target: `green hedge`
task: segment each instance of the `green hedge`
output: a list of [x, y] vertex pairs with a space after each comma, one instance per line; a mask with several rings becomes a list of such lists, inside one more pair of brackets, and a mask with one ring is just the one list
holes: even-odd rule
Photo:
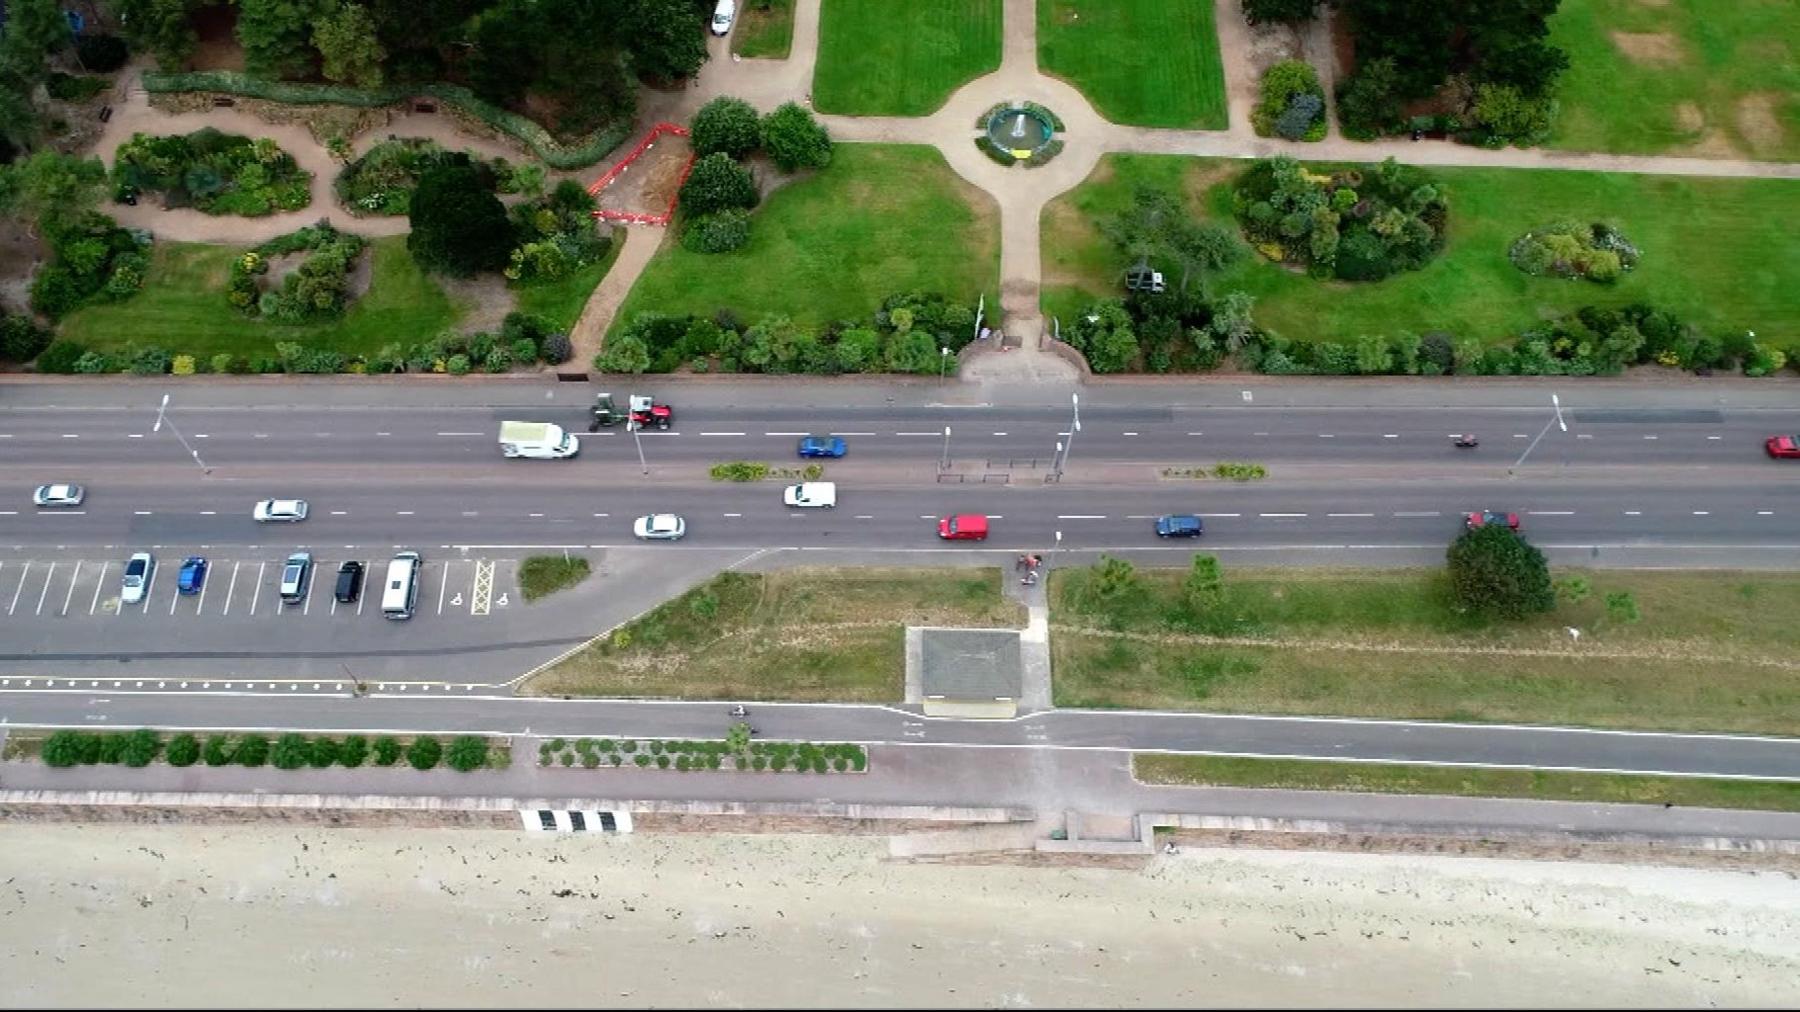
[[397, 104], [423, 95], [457, 107], [490, 126], [520, 140], [548, 165], [560, 169], [577, 169], [593, 165], [619, 146], [633, 127], [630, 121], [608, 125], [567, 146], [557, 141], [543, 127], [528, 118], [490, 104], [463, 87], [441, 83], [395, 85], [377, 89], [362, 89], [341, 85], [310, 84], [265, 80], [238, 72], [218, 70], [181, 73], [146, 72], [142, 76], [143, 86], [151, 93], [205, 92], [227, 94], [299, 105], [334, 104], [371, 108]]

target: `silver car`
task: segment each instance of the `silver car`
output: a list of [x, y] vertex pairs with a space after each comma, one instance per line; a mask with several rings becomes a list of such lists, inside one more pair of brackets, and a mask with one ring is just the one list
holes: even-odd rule
[[638, 517], [634, 524], [634, 535], [640, 539], [649, 540], [680, 540], [685, 534], [685, 521], [681, 516], [673, 514], [654, 514]]
[[33, 501], [36, 506], [42, 508], [61, 508], [78, 506], [82, 503], [85, 493], [83, 486], [75, 484], [47, 484], [38, 486], [34, 492]]
[[144, 601], [155, 570], [155, 560], [153, 554], [141, 552], [132, 555], [127, 561], [123, 577], [121, 596], [121, 604], [134, 605]]
[[281, 573], [279, 589], [280, 596], [284, 601], [298, 602], [307, 596], [313, 563], [312, 556], [307, 552], [295, 552], [288, 557]]
[[268, 499], [257, 502], [253, 510], [253, 518], [259, 522], [297, 522], [306, 519], [308, 512], [308, 502], [302, 499]]

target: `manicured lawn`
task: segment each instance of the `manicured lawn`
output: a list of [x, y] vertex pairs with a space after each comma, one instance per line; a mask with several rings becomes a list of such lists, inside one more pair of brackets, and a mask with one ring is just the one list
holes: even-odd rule
[[[1191, 619], [1179, 611], [1181, 570], [1143, 571], [1146, 592], [1117, 605], [1094, 607], [1081, 603], [1085, 569], [1069, 569], [1053, 577], [1052, 647], [1056, 705], [1313, 714], [1800, 734], [1800, 629], [1789, 620], [1800, 603], [1800, 575], [1721, 572], [1591, 572], [1589, 599], [1519, 624], [1484, 624], [1452, 610], [1440, 572], [1226, 570], [1227, 602], [1207, 620]], [[1632, 592], [1643, 618], [1634, 625], [1607, 620], [1603, 597], [1623, 589]], [[1568, 637], [1566, 626], [1581, 629], [1579, 642]]]
[[611, 268], [624, 244], [624, 234], [621, 229], [616, 234], [606, 256], [599, 261], [556, 281], [513, 288], [517, 310], [539, 315], [551, 321], [557, 329], [568, 331], [581, 313], [593, 291]]
[[813, 104], [819, 112], [855, 115], [921, 116], [936, 111], [959, 86], [998, 68], [1002, 58], [1001, 31], [1002, 0], [910, 0], [900, 3], [871, 3], [866, 0], [823, 0], [817, 61], [813, 82]]
[[743, 250], [728, 254], [698, 254], [667, 240], [632, 290], [615, 322], [619, 326], [639, 311], [707, 315], [728, 308], [750, 323], [766, 313], [784, 313], [803, 325], [870, 316], [887, 294], [927, 289], [973, 305], [979, 293], [996, 291], [998, 272], [998, 215], [990, 197], [956, 177], [936, 149], [922, 146], [842, 144], [825, 171], [777, 190], [753, 215], [751, 241]]
[[590, 575], [590, 560], [580, 556], [568, 557], [549, 555], [535, 555], [524, 559], [520, 564], [518, 578], [522, 595], [528, 602], [577, 585]]
[[790, 56], [794, 19], [794, 0], [748, 0], [739, 5], [736, 23], [732, 30], [732, 53], [747, 58], [762, 58], [785, 59]]
[[[1214, 291], [1246, 290], [1257, 298], [1254, 315], [1260, 325], [1294, 339], [1353, 340], [1364, 334], [1441, 330], [1491, 341], [1506, 339], [1539, 320], [1591, 304], [1653, 303], [1710, 329], [1747, 328], [1762, 334], [1788, 335], [1800, 326], [1800, 231], [1788, 226], [1787, 209], [1800, 205], [1800, 181], [1669, 177], [1615, 173], [1501, 169], [1433, 169], [1450, 200], [1453, 232], [1445, 249], [1426, 268], [1373, 283], [1320, 282], [1255, 256], [1214, 282]], [[1174, 156], [1111, 155], [1102, 161], [1092, 178], [1047, 206], [1043, 221], [1044, 311], [1067, 316], [1092, 297], [1121, 293], [1125, 261], [1099, 233], [1096, 224], [1127, 206], [1138, 183], [1184, 192], [1196, 213], [1230, 221], [1230, 183], [1242, 162]], [[1560, 217], [1613, 222], [1645, 252], [1638, 269], [1612, 286], [1523, 275], [1505, 257], [1510, 242], [1525, 230]]]
[[1791, 160], [1800, 158], [1800, 11], [1791, 0], [1661, 0], [1564, 0], [1551, 22], [1551, 42], [1568, 52], [1572, 65], [1560, 81], [1561, 111], [1551, 147], [1637, 153], [1671, 152], [1691, 148], [1711, 156]]
[[1227, 104], [1212, 3], [1189, 0], [1037, 0], [1039, 66], [1046, 72], [1070, 82], [1110, 121], [1123, 124], [1224, 130], [1228, 125]]
[[526, 690], [541, 695], [640, 696], [711, 699], [891, 702], [904, 698], [904, 625], [1023, 626], [1022, 609], [1001, 597], [1000, 574], [997, 569], [820, 569], [786, 570], [769, 574], [730, 572], [664, 605], [531, 680]]
[[1564, 772], [1155, 754], [1139, 754], [1133, 757], [1133, 775], [1140, 781], [1156, 784], [1214, 786], [1579, 801], [1594, 803], [1672, 804], [1687, 807], [1713, 807], [1800, 812], [1800, 783]]
[[385, 344], [421, 342], [454, 325], [461, 313], [436, 282], [419, 270], [406, 250], [404, 237], [387, 237], [371, 241], [372, 278], [368, 292], [355, 301], [340, 321], [294, 326], [250, 321], [228, 304], [224, 291], [230, 261], [244, 251], [238, 247], [202, 244], [158, 242], [143, 290], [127, 301], [83, 309], [62, 321], [60, 334], [98, 350], [122, 350], [132, 345], [157, 345], [173, 353], [208, 357], [222, 352], [248, 357], [273, 355], [276, 343], [292, 341], [349, 354], [372, 354]]

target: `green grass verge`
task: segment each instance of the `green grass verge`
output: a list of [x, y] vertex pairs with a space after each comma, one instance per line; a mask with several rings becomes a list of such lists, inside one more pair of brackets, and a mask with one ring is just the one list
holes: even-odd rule
[[750, 0], [739, 6], [736, 24], [732, 30], [732, 53], [747, 58], [762, 58], [785, 59], [790, 55], [794, 22], [794, 0]]
[[892, 4], [871, 4], [864, 0], [823, 0], [817, 61], [813, 81], [813, 105], [819, 112], [852, 115], [924, 116], [937, 110], [959, 86], [1000, 67], [1002, 0], [915, 0]]
[[1800, 783], [1570, 772], [1406, 765], [1139, 753], [1133, 756], [1134, 778], [1152, 784], [1261, 788], [1619, 803], [1652, 804], [1800, 812]]
[[526, 685], [527, 692], [542, 695], [638, 696], [713, 699], [894, 702], [904, 694], [904, 626], [912, 624], [1007, 627], [1023, 626], [1022, 608], [1001, 598], [1000, 574], [994, 569], [788, 569], [770, 574], [728, 572], [621, 628], [608, 638], [558, 663]]
[[738, 252], [712, 255], [690, 252], [671, 240], [665, 243], [632, 289], [614, 323], [619, 326], [643, 310], [707, 316], [728, 308], [750, 323], [767, 313], [784, 313], [803, 325], [869, 317], [888, 294], [921, 289], [941, 292], [953, 300], [973, 304], [981, 292], [996, 292], [999, 261], [998, 211], [990, 197], [958, 178], [935, 148], [922, 146], [839, 144], [828, 169], [775, 191], [754, 214], [749, 245]]
[[522, 312], [540, 315], [551, 321], [555, 330], [567, 331], [572, 328], [593, 292], [609, 271], [623, 246], [625, 238], [622, 228], [614, 233], [614, 239], [605, 256], [598, 261], [555, 281], [519, 286], [513, 289], [517, 309]]
[[[1179, 586], [1185, 570], [1142, 571], [1143, 592], [1107, 605], [1085, 600], [1086, 569], [1065, 569], [1051, 579], [1055, 703], [1060, 706], [1202, 709], [1226, 712], [1312, 714], [1800, 735], [1800, 629], [1790, 619], [1800, 605], [1800, 575], [1727, 572], [1590, 572], [1588, 599], [1521, 623], [1484, 623], [1454, 611], [1442, 571], [1226, 571], [1226, 602], [1204, 618], [1186, 615]], [[1633, 594], [1643, 619], [1634, 625], [1607, 619], [1603, 596], [1622, 590]], [[1582, 630], [1578, 643], [1568, 636], [1566, 626]]]
[[[1374, 283], [1321, 282], [1255, 257], [1214, 280], [1214, 291], [1244, 290], [1256, 297], [1255, 318], [1264, 327], [1294, 339], [1351, 340], [1366, 334], [1442, 330], [1495, 343], [1537, 322], [1587, 305], [1650, 302], [1711, 330], [1750, 328], [1762, 335], [1788, 335], [1800, 328], [1800, 231], [1788, 227], [1786, 209], [1800, 205], [1800, 181], [1656, 176], [1580, 171], [1432, 168], [1451, 200], [1452, 229], [1446, 248], [1425, 268]], [[1184, 193], [1197, 214], [1230, 222], [1230, 188], [1242, 162], [1174, 156], [1108, 155], [1087, 182], [1049, 204], [1042, 220], [1046, 313], [1068, 316], [1094, 297], [1121, 295], [1125, 261], [1099, 233], [1098, 224], [1128, 206], [1139, 183]], [[1524, 231], [1560, 217], [1613, 222], [1645, 252], [1636, 271], [1612, 286], [1524, 275], [1508, 262], [1506, 248]]]
[[1070, 82], [1111, 122], [1134, 125], [1224, 130], [1228, 125], [1227, 103], [1213, 5], [1185, 0], [1037, 0], [1038, 63], [1048, 73]]
[[404, 236], [371, 240], [372, 277], [369, 289], [338, 321], [292, 326], [251, 321], [226, 302], [225, 285], [230, 261], [244, 251], [241, 247], [171, 242], [157, 242], [143, 290], [127, 301], [85, 308], [64, 319], [59, 328], [60, 335], [101, 351], [122, 350], [132, 345], [156, 345], [175, 353], [208, 357], [223, 352], [246, 357], [273, 355], [276, 343], [292, 341], [349, 355], [371, 354], [390, 341], [405, 344], [427, 339], [454, 325], [461, 312], [434, 280], [420, 270], [406, 250]]
[[590, 574], [590, 560], [579, 556], [568, 557], [547, 555], [529, 556], [520, 563], [518, 579], [522, 595], [529, 602], [577, 585], [584, 581]]
[[1800, 160], [1800, 19], [1791, 0], [1740, 0], [1724, 4], [1701, 0], [1650, 3], [1643, 0], [1564, 0], [1550, 23], [1549, 41], [1567, 51], [1572, 64], [1557, 86], [1561, 111], [1549, 146], [1570, 149], [1638, 153], [1672, 153], [1689, 150], [1712, 156]]

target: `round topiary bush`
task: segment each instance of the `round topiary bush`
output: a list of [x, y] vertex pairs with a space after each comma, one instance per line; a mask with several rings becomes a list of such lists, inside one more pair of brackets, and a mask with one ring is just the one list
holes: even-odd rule
[[745, 211], [735, 208], [727, 208], [691, 220], [686, 224], [681, 240], [684, 248], [692, 252], [707, 254], [716, 254], [736, 251], [748, 244], [750, 236], [750, 218]]
[[180, 733], [171, 738], [164, 750], [165, 759], [171, 766], [185, 768], [193, 765], [200, 759], [200, 744], [192, 733]]
[[432, 769], [438, 765], [443, 753], [442, 746], [435, 736], [425, 735], [415, 739], [407, 749], [406, 756], [409, 763], [414, 769], [422, 771]]

